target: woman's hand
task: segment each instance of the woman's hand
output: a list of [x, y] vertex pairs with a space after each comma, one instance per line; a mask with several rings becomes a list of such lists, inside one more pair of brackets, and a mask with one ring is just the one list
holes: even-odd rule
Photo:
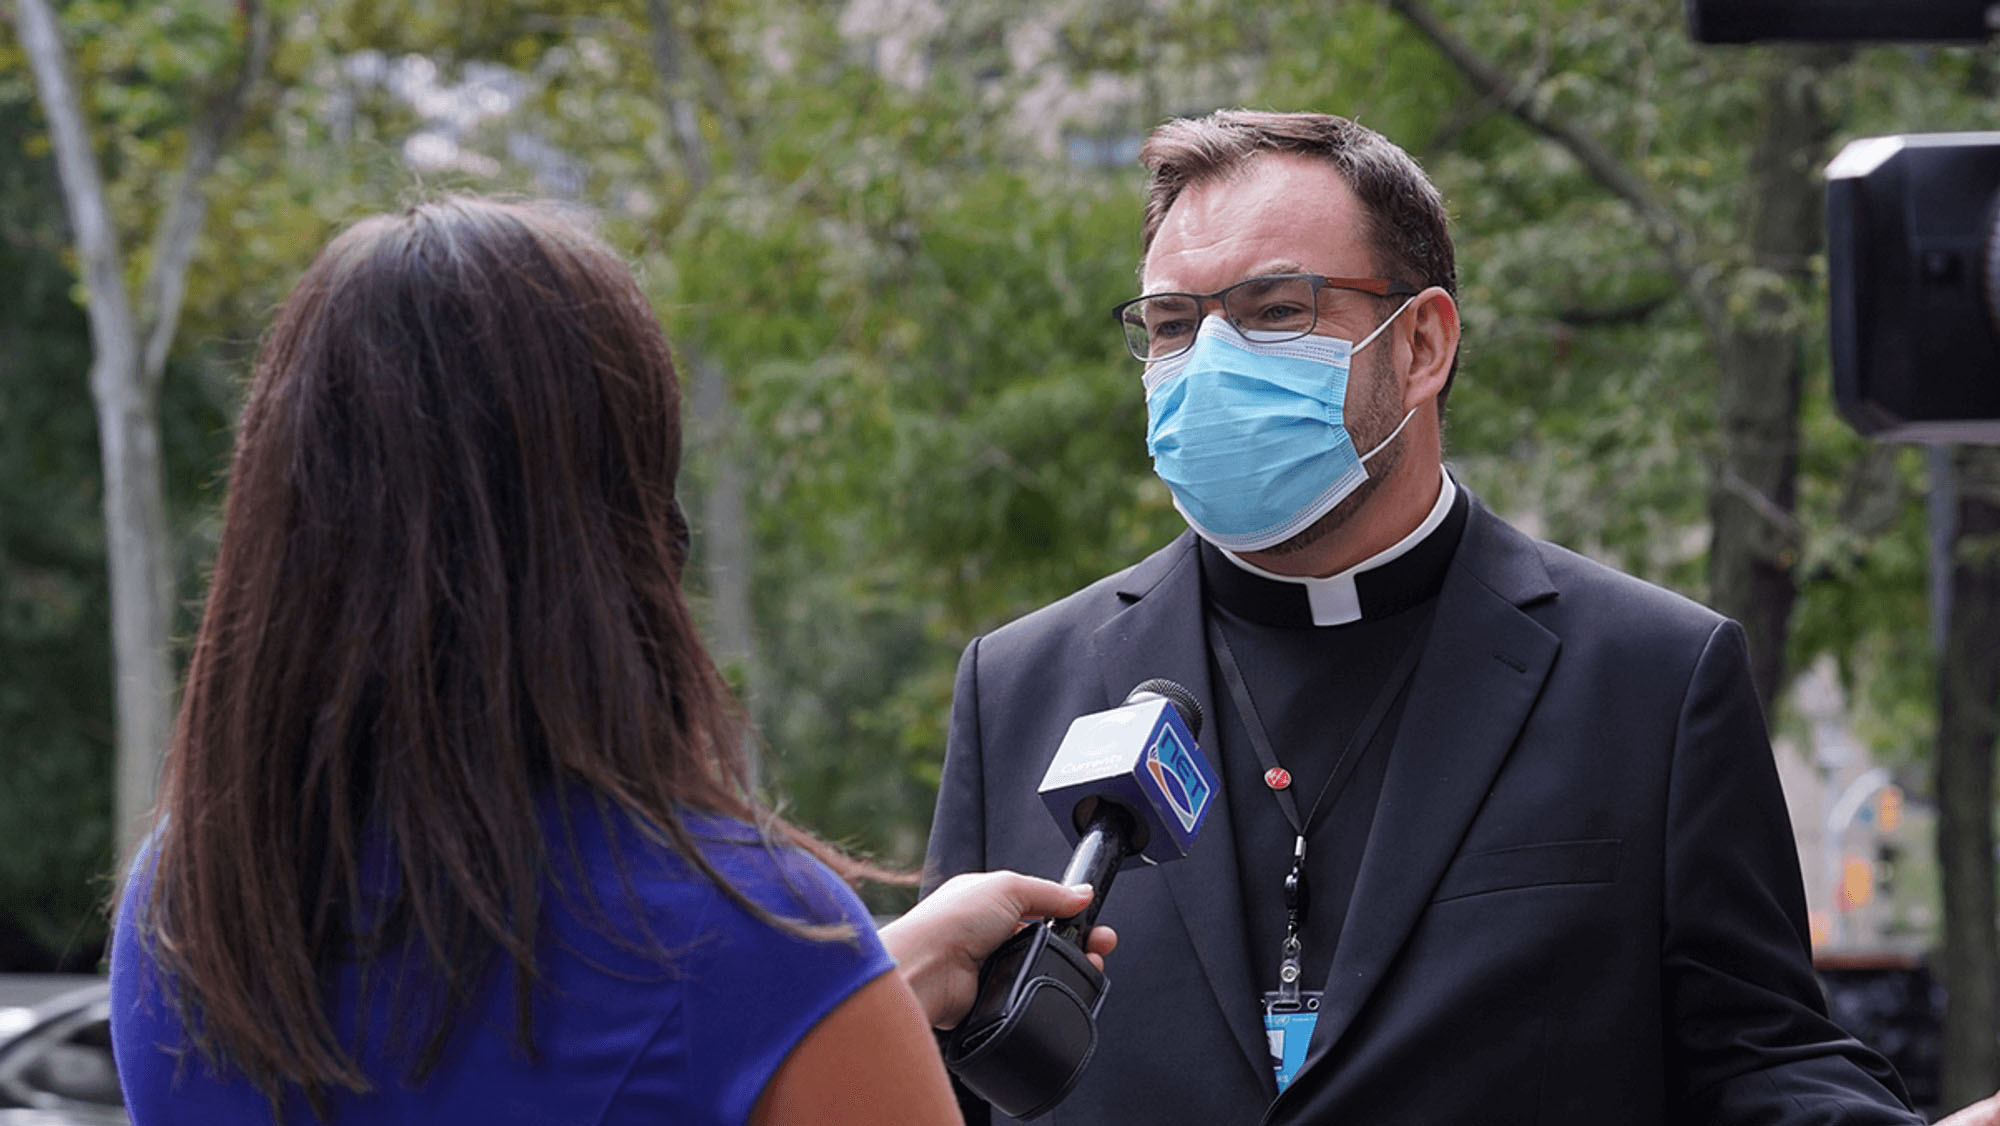
[[1963, 1108], [1949, 1117], [1939, 1120], [1936, 1126], [2000, 1126], [2000, 1093]]
[[[1089, 903], [1093, 892], [1088, 885], [1071, 886], [1010, 871], [955, 875], [904, 915], [880, 929], [881, 938], [935, 1028], [951, 1028], [967, 1013], [975, 998], [979, 966], [989, 954], [1031, 918], [1072, 916]], [[1086, 940], [1086, 953], [1100, 970], [1118, 940], [1111, 927], [1095, 926]]]

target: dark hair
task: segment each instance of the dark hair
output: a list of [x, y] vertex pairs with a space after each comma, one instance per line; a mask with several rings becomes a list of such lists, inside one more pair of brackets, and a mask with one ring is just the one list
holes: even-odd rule
[[[455, 197], [362, 221], [326, 245], [285, 302], [264, 342], [238, 433], [219, 551], [164, 772], [155, 841], [157, 872], [143, 928], [198, 1049], [239, 1069], [278, 1106], [287, 1084], [302, 1088], [319, 1111], [330, 1088], [368, 1089], [368, 1080], [331, 1022], [321, 982], [338, 959], [408, 944], [427, 963], [437, 999], [410, 1074], [428, 1073], [496, 955], [513, 971], [520, 1042], [533, 1053], [529, 1005], [543, 882], [555, 851], [537, 813], [542, 790], [576, 786], [596, 796], [599, 817], [625, 812], [763, 919], [814, 934], [747, 901], [701, 857], [680, 817], [685, 808], [728, 814], [808, 849], [848, 877], [874, 872], [776, 819], [753, 797], [745, 760], [746, 728], [698, 633], [680, 585], [687, 531], [675, 494], [681, 449], [680, 394], [666, 340], [635, 278], [604, 243], [546, 207]], [[386, 838], [396, 881], [380, 932], [357, 933], [366, 847]]]
[[[1364, 208], [1366, 242], [1389, 277], [1424, 287], [1437, 286], [1456, 297], [1456, 265], [1445, 206], [1439, 191], [1409, 154], [1380, 134], [1345, 118], [1329, 114], [1222, 110], [1200, 118], [1175, 118], [1153, 130], [1138, 157], [1151, 174], [1142, 229], [1142, 254], [1149, 250], [1171, 206], [1185, 188], [1235, 174], [1261, 152], [1295, 152], [1324, 160], [1338, 171]], [[1450, 376], [1438, 397], [1440, 412], [1451, 385]]]

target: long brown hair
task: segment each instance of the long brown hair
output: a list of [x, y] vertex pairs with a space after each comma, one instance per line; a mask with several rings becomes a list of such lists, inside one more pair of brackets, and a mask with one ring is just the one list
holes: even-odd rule
[[680, 817], [684, 807], [735, 815], [804, 846], [847, 876], [871, 871], [774, 818], [751, 793], [744, 756], [745, 726], [699, 637], [680, 583], [688, 533], [675, 494], [681, 447], [679, 390], [665, 337], [631, 272], [598, 238], [545, 207], [454, 197], [363, 221], [326, 245], [280, 309], [262, 347], [236, 444], [220, 545], [165, 770], [153, 846], [158, 866], [142, 930], [202, 1054], [237, 1068], [278, 1105], [288, 1084], [305, 1090], [317, 1110], [333, 1087], [365, 1091], [371, 1082], [337, 1034], [322, 989], [328, 967], [371, 941], [356, 932], [366, 838], [387, 837], [396, 869], [390, 929], [423, 954], [443, 998], [410, 1070], [426, 1074], [496, 955], [515, 976], [519, 1038], [529, 1047], [535, 933], [552, 842], [538, 818], [537, 795], [550, 786], [580, 786], [633, 816], [759, 916], [701, 857]]

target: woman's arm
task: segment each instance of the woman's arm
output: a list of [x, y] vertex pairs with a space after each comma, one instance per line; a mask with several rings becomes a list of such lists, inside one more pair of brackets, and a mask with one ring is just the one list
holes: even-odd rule
[[914, 994], [898, 973], [884, 973], [854, 993], [815, 1026], [791, 1051], [763, 1091], [751, 1116], [751, 1126], [930, 1126], [963, 1122], [933, 1037]]
[[[1072, 915], [1090, 902], [1091, 890], [1004, 871], [958, 875], [880, 932], [881, 942], [898, 964], [899, 973], [881, 975], [849, 997], [799, 1042], [766, 1086], [751, 1117], [752, 1126], [810, 1123], [816, 1126], [922, 1126], [962, 1122], [931, 1028], [953, 1026], [973, 1004], [980, 963], [1028, 918]], [[1101, 968], [1117, 937], [1109, 927], [1097, 926], [1088, 938], [1089, 956]]]

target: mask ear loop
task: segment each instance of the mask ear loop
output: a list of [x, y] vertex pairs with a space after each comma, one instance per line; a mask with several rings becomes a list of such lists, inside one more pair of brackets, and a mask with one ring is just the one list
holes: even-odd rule
[[1419, 408], [1414, 408], [1407, 413], [1399, 424], [1390, 434], [1366, 453], [1361, 455], [1358, 460], [1364, 464], [1372, 458], [1396, 438], [1415, 414]]
[[[1365, 338], [1354, 346], [1350, 351], [1350, 356], [1358, 353], [1381, 334], [1405, 310], [1415, 301], [1415, 295], [1405, 299], [1396, 311], [1386, 318]], [[1364, 464], [1370, 460], [1398, 436], [1419, 408], [1412, 408], [1389, 435], [1366, 453], [1361, 455], [1358, 460]]]
[[1357, 354], [1375, 339], [1409, 307], [1416, 300], [1416, 295], [1412, 295], [1403, 302], [1396, 311], [1386, 318], [1371, 332], [1350, 350], [1350, 355]]

